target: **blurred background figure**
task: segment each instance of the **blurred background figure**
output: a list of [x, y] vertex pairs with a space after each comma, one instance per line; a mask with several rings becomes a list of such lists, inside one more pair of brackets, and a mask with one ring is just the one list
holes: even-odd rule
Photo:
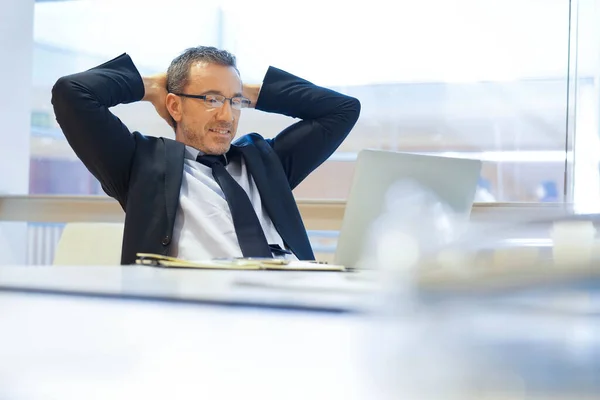
[[487, 179], [480, 177], [478, 181], [478, 185], [475, 196], [475, 202], [496, 202], [496, 199], [492, 193], [491, 186], [491, 182]]
[[559, 201], [558, 189], [556, 183], [548, 180], [549, 181], [542, 181], [538, 186], [536, 190], [536, 194], [538, 201], [543, 202], [555, 202]]

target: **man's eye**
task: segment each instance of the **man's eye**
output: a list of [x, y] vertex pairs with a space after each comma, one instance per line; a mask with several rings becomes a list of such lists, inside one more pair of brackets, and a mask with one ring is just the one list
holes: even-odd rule
[[210, 97], [207, 97], [205, 101], [211, 105], [217, 105], [221, 103], [222, 102], [218, 99]]
[[232, 100], [235, 105], [242, 108], [247, 107], [249, 106], [250, 102], [249, 100], [241, 97], [236, 97], [238, 98], [233, 98]]

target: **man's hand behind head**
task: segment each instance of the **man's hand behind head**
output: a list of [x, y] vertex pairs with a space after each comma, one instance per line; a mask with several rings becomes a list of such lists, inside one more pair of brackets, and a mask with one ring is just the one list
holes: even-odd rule
[[162, 118], [173, 128], [176, 126], [173, 119], [169, 113], [166, 106], [167, 86], [167, 73], [161, 73], [143, 78], [144, 86], [145, 90], [145, 94], [142, 100], [151, 102], [159, 115]]

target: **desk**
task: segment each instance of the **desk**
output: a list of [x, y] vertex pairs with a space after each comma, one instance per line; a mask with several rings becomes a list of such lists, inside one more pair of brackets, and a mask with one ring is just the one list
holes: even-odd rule
[[52, 398], [52, 394], [61, 399], [203, 398], [257, 398], [266, 399], [361, 398], [358, 352], [361, 322], [356, 313], [363, 307], [372, 287], [368, 279], [357, 279], [358, 275], [325, 272], [215, 271], [172, 269], [143, 266], [85, 267], [57, 266], [24, 267], [7, 266], [0, 269], [0, 398]]
[[355, 312], [363, 309], [376, 285], [368, 273], [252, 271], [223, 271], [172, 269], [144, 266], [83, 267], [69, 266], [34, 266], [30, 267], [0, 266], [0, 291], [104, 297], [139, 300], [167, 301], [238, 306], [253, 306], [329, 312]]
[[29, 295], [18, 293], [0, 293], [0, 399], [78, 399], [293, 399], [367, 399], [362, 386], [365, 381], [361, 374], [361, 324], [356, 315], [334, 313], [285, 312], [281, 310], [206, 306], [182, 303], [126, 301], [67, 296]]
[[[461, 393], [461, 379], [469, 378], [467, 389], [477, 389], [480, 354], [491, 355], [482, 376], [497, 378], [500, 386], [512, 389], [503, 399], [599, 399], [600, 387], [599, 339], [600, 323], [575, 314], [558, 321], [551, 315], [519, 309], [467, 308], [408, 308], [400, 312], [391, 307], [393, 319], [385, 319], [385, 312], [367, 314], [359, 303], [377, 293], [366, 275], [356, 281], [344, 274], [246, 271], [205, 271], [171, 270], [139, 267], [0, 267], [0, 399], [64, 399], [199, 398], [222, 399], [258, 398], [263, 399], [387, 399], [407, 398], [430, 399], [470, 399], [486, 397], [477, 392]], [[522, 396], [527, 381], [537, 384], [538, 396]], [[517, 367], [512, 374], [500, 369], [499, 359]], [[567, 363], [557, 370], [556, 355], [580, 369], [570, 370]], [[581, 335], [563, 341], [564, 332]], [[572, 386], [578, 377], [586, 386]], [[575, 378], [572, 371], [586, 374]]]

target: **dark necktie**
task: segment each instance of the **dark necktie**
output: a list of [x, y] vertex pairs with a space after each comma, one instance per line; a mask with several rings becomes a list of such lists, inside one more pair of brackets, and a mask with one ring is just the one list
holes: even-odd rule
[[226, 160], [224, 156], [202, 155], [198, 155], [197, 161], [211, 168], [213, 176], [223, 192], [231, 212], [234, 226], [236, 234], [242, 253], [244, 257], [265, 257], [272, 258], [272, 253], [265, 236], [257, 216], [248, 196], [244, 190], [225, 169]]

